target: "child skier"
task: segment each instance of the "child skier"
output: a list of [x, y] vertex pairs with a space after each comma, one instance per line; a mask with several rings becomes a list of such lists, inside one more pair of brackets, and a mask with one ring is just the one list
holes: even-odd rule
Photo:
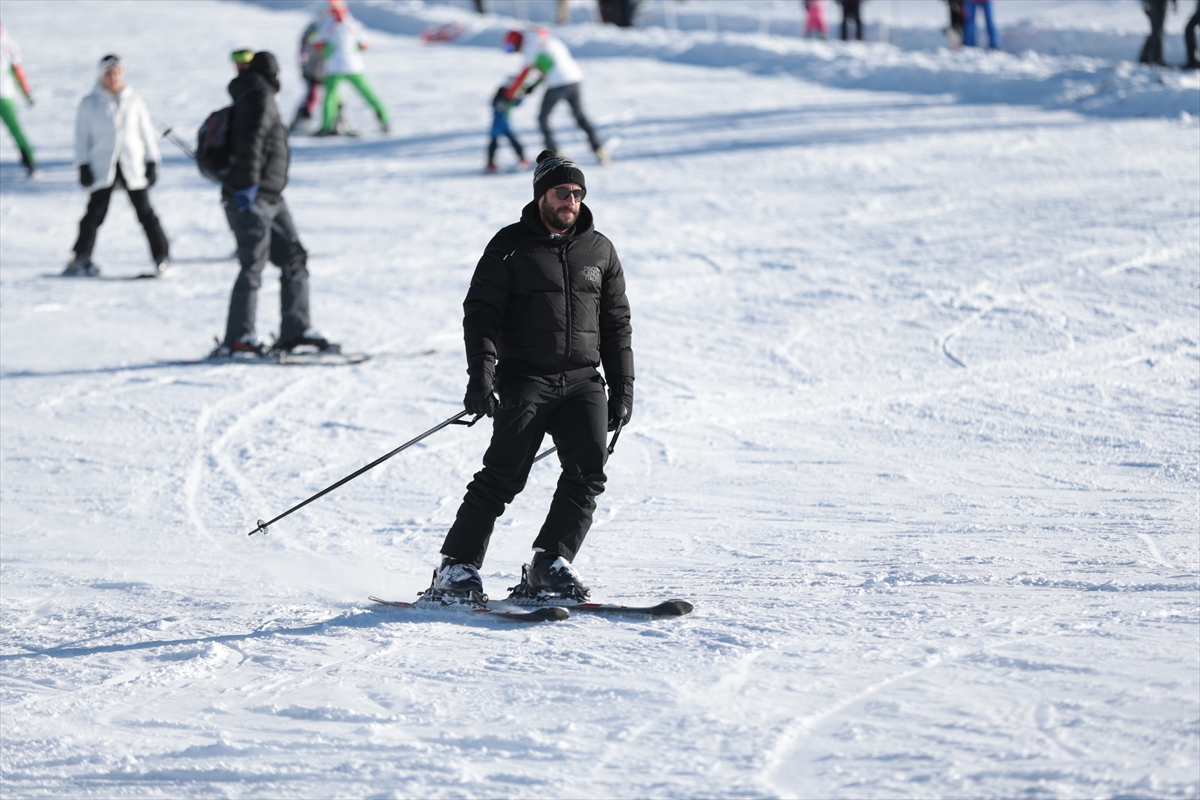
[[25, 137], [16, 115], [16, 106], [14, 101], [18, 84], [28, 104], [33, 106], [33, 99], [29, 83], [21, 64], [18, 50], [4, 28], [0, 25], [0, 115], [13, 137], [20, 151], [22, 163], [26, 168], [27, 176], [32, 178], [37, 173], [32, 149]]
[[494, 160], [501, 136], [507, 137], [519, 159], [521, 169], [527, 168], [529, 164], [523, 153], [523, 149], [510, 124], [509, 117], [512, 108], [518, 105], [523, 97], [537, 85], [536, 83], [527, 89], [521, 90], [511, 99], [506, 94], [510, 81], [506, 81], [497, 91], [492, 101], [493, 117], [487, 154], [486, 172], [493, 173], [498, 170]]

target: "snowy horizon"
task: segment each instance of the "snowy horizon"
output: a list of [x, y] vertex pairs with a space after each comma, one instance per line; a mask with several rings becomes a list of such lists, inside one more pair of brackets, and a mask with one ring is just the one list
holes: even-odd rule
[[[1012, 32], [1063, 51], [950, 52], [935, 40], [939, 3], [868, 2], [863, 13], [892, 37], [850, 46], [787, 35], [784, 4], [768, 2], [769, 26], [736, 1], [715, 21], [681, 19], [622, 32], [580, 20], [559, 29], [584, 69], [583, 100], [615, 159], [599, 167], [565, 108], [552, 117], [565, 151], [585, 169], [595, 226], [615, 243], [627, 277], [637, 368], [635, 414], [608, 465], [608, 484], [576, 567], [599, 600], [631, 604], [677, 596], [696, 604], [690, 616], [667, 619], [585, 617], [530, 625], [374, 607], [368, 595], [410, 601], [427, 586], [440, 543], [488, 441], [487, 425], [448, 428], [254, 537], [247, 531], [463, 409], [462, 299], [484, 244], [532, 198], [529, 175], [502, 142], [499, 175], [483, 174], [492, 95], [520, 62], [494, 45], [513, 18], [472, 15], [464, 3], [350, 2], [369, 27], [368, 77], [394, 116], [386, 137], [356, 94], [346, 101], [360, 138], [294, 136], [287, 199], [309, 257], [314, 326], [372, 361], [336, 368], [196, 364], [222, 330], [237, 266], [218, 192], [168, 140], [152, 200], [171, 242], [173, 268], [159, 281], [59, 279], [86, 204], [73, 161], [74, 114], [104, 52], [119, 52], [154, 121], [190, 140], [208, 112], [227, 104], [233, 48], [271, 49], [283, 65], [279, 110], [289, 122], [302, 94], [295, 45], [315, 6], [302, 3], [0, 0], [4, 27], [18, 42], [38, 104], [17, 108], [43, 172], [26, 182], [10, 136], [0, 133], [0, 781], [3, 797], [1200, 797], [1200, 76], [1132, 65], [1126, 46], [1139, 29], [1119, 2], [997, 2]], [[558, 476], [551, 457], [500, 519], [481, 576], [496, 598], [517, 581]], [[94, 255], [106, 277], [134, 276], [149, 267], [148, 247], [127, 199], [116, 193]], [[278, 270], [268, 266], [259, 305], [259, 335], [279, 333]], [[538, 153], [537, 97], [512, 112], [526, 152]], [[456, 20], [467, 28], [457, 42], [423, 46], [419, 31]], [[697, 5], [645, 2], [648, 15]], [[1167, 25], [1175, 37], [1190, 2]]]

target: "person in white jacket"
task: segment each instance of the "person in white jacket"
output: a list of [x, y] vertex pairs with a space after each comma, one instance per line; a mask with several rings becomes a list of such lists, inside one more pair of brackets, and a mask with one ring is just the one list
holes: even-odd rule
[[324, 70], [325, 97], [323, 123], [317, 135], [336, 135], [340, 104], [338, 90], [341, 83], [346, 80], [353, 85], [376, 113], [382, 132], [388, 132], [390, 116], [386, 108], [367, 82], [364, 75], [365, 64], [361, 53], [369, 47], [361, 24], [351, 16], [344, 0], [329, 0], [328, 14], [318, 29], [313, 46], [320, 54]]
[[525, 55], [526, 65], [511, 83], [504, 95], [510, 100], [531, 91], [544, 81], [546, 87], [539, 115], [539, 124], [544, 138], [545, 148], [558, 153], [558, 146], [549, 124], [549, 117], [555, 105], [563, 99], [567, 102], [577, 123], [586, 136], [599, 161], [603, 164], [609, 163], [610, 158], [594, 128], [583, 110], [581, 96], [582, 71], [563, 42], [542, 27], [531, 27], [526, 31], [510, 30], [503, 40], [503, 47], [506, 52], [520, 52]]
[[157, 164], [162, 160], [145, 102], [124, 81], [123, 68], [118, 55], [106, 55], [100, 62], [100, 72], [95, 89], [81, 100], [76, 117], [75, 148], [80, 184], [91, 192], [86, 213], [79, 224], [79, 235], [73, 248], [74, 257], [65, 270], [64, 275], [96, 276], [100, 271], [91, 259], [98, 229], [106, 216], [112, 192], [118, 185], [125, 188], [147, 237], [156, 271], [161, 273], [169, 263], [169, 245], [159, 220], [149, 202], [148, 189], [157, 181]]

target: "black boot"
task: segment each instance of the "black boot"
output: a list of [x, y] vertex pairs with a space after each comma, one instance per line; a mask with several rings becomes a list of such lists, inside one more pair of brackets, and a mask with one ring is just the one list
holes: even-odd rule
[[590, 597], [590, 591], [582, 582], [579, 576], [565, 559], [558, 555], [542, 551], [536, 554], [531, 565], [523, 565], [521, 583], [511, 589], [510, 600], [535, 600], [541, 602], [551, 602], [558, 600], [584, 602]]

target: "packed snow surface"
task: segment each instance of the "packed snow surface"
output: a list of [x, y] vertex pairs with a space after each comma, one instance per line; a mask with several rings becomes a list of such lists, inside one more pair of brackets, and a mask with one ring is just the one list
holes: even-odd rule
[[[258, 536], [250, 529], [462, 409], [461, 302], [481, 248], [531, 197], [529, 172], [482, 175], [491, 94], [519, 64], [493, 47], [422, 45], [413, 35], [373, 29], [367, 74], [395, 114], [391, 135], [377, 134], [359, 97], [348, 100], [360, 139], [295, 137], [289, 202], [309, 252], [315, 326], [373, 361], [341, 369], [167, 364], [204, 355], [223, 328], [236, 262], [216, 191], [170, 143], [153, 201], [171, 238], [175, 268], [158, 282], [46, 278], [65, 264], [85, 202], [72, 161], [73, 115], [103, 53], [118, 52], [156, 122], [187, 134], [225, 102], [232, 48], [273, 49], [287, 67], [279, 104], [289, 119], [301, 93], [293, 53], [306, 11], [217, 2], [2, 2], [4, 24], [21, 46], [39, 104], [19, 111], [43, 164], [41, 179], [25, 182], [8, 135], [0, 146], [0, 527], [0, 776], [4, 797], [1197, 797], [1200, 786], [1200, 130], [1186, 106], [1131, 118], [1163, 85], [1130, 67], [1130, 102], [1103, 113], [1021, 100], [1018, 56], [962, 54], [1018, 86], [1000, 103], [913, 85], [850, 88], [803, 69], [751, 70], [716, 57], [739, 41], [714, 35], [713, 64], [677, 62], [653, 53], [584, 58], [584, 101], [616, 155], [612, 167], [597, 167], [564, 108], [553, 119], [588, 175], [588, 204], [623, 258], [633, 310], [638, 375], [635, 415], [612, 457], [594, 528], [575, 565], [600, 599], [630, 603], [677, 596], [696, 603], [690, 617], [654, 620], [584, 617], [536, 625], [372, 608], [367, 595], [410, 600], [427, 584], [441, 540], [489, 438], [485, 426], [448, 428]], [[557, 479], [551, 458], [500, 521], [482, 577], [494, 597], [515, 583]], [[126, 199], [116, 197], [94, 256], [108, 277], [146, 269], [147, 247]], [[778, 48], [823, 48], [886, 75], [889, 48], [776, 40]], [[260, 333], [279, 325], [274, 267], [260, 300]], [[536, 99], [513, 112], [519, 135], [537, 153]], [[681, 52], [706, 33], [631, 31], [632, 36], [678, 37]], [[579, 41], [615, 35], [570, 28]]]

